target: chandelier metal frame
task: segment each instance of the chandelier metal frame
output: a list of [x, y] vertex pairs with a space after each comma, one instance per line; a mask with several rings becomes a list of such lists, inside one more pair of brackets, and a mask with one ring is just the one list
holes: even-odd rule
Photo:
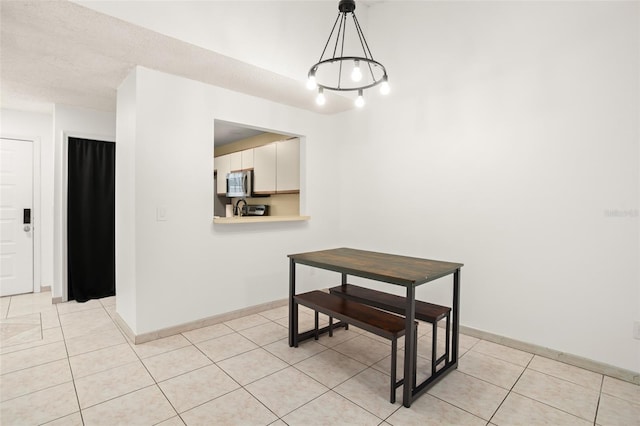
[[[373, 87], [388, 81], [388, 77], [386, 69], [384, 65], [374, 59], [360, 25], [354, 11], [355, 11], [355, 0], [340, 0], [338, 8], [339, 12], [318, 62], [311, 67], [308, 73], [308, 77], [310, 81], [314, 81], [316, 86], [321, 89], [320, 94], [323, 89], [342, 92], [351, 91], [357, 91], [361, 96], [363, 90]], [[357, 66], [361, 63], [365, 64], [368, 69], [371, 79], [366, 79], [366, 84], [346, 87], [342, 86], [342, 76], [343, 64], [348, 62], [352, 62]], [[343, 56], [347, 20], [349, 14], [351, 15], [362, 50], [364, 56]], [[334, 63], [339, 63], [338, 81], [336, 85], [332, 85], [326, 82], [319, 82], [316, 77], [318, 70], [324, 66]], [[334, 36], [337, 27], [337, 33], [333, 47], [333, 53], [331, 57], [324, 58], [328, 48]], [[376, 77], [373, 68], [378, 66], [382, 72], [382, 76]], [[336, 56], [339, 44], [340, 46], [339, 56]]]

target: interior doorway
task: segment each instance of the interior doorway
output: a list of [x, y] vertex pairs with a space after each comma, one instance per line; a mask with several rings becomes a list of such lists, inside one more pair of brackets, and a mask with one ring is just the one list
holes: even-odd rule
[[115, 143], [111, 142], [73, 137], [68, 137], [67, 178], [67, 276], [68, 300], [75, 300], [79, 302], [115, 295]]

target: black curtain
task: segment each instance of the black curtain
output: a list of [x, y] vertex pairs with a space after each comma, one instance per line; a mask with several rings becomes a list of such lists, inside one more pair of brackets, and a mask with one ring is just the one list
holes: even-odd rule
[[67, 211], [68, 271], [68, 299], [80, 302], [115, 295], [115, 143], [76, 138], [68, 138], [68, 198]]

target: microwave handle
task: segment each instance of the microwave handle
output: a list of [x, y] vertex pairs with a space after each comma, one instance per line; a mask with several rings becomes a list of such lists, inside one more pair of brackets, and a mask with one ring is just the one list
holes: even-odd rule
[[243, 192], [247, 195], [250, 195], [246, 193], [249, 191], [248, 190], [248, 175], [246, 174], [244, 174], [243, 185]]

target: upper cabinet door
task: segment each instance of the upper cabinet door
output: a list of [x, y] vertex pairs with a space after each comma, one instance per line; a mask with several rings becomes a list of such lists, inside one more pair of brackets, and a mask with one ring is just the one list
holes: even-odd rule
[[254, 148], [246, 150], [241, 151], [242, 163], [242, 168], [243, 170], [250, 169], [254, 168]]
[[219, 195], [226, 195], [226, 175], [231, 171], [230, 164], [230, 155], [222, 155], [224, 156], [214, 157], [214, 167], [217, 172], [217, 178], [216, 193]]
[[239, 150], [239, 152], [236, 152], [228, 154], [228, 155], [230, 159], [230, 171], [239, 171], [243, 169], [242, 162], [242, 154]]
[[276, 143], [270, 144], [254, 148], [254, 183], [253, 190], [255, 193], [270, 194], [274, 194], [276, 191]]
[[300, 142], [298, 138], [277, 142], [277, 166], [276, 187], [277, 193], [292, 193], [299, 192], [300, 188]]

